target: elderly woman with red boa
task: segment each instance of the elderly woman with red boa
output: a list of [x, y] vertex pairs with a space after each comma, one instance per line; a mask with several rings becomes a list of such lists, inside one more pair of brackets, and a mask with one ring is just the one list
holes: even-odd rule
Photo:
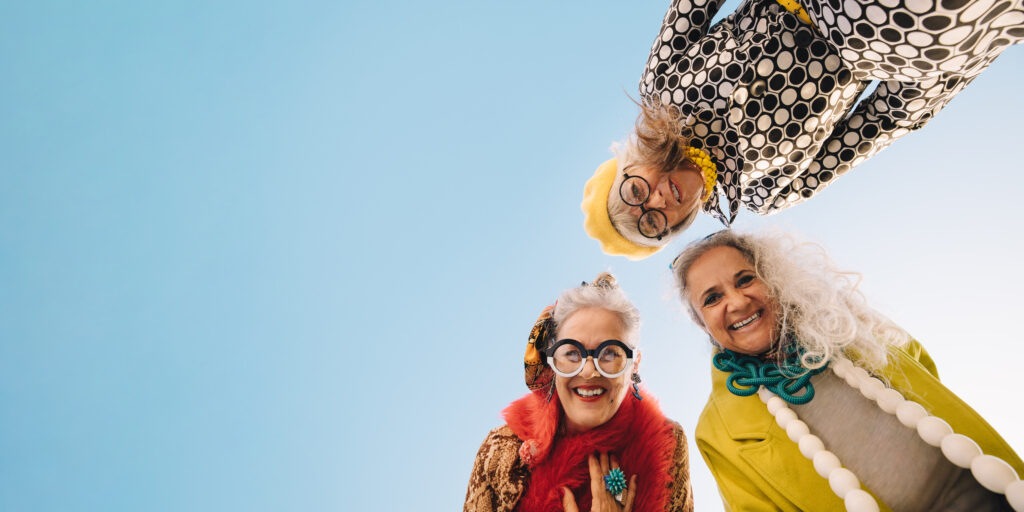
[[464, 512], [553, 511], [631, 512], [692, 511], [693, 503], [689, 480], [687, 443], [681, 426], [665, 417], [653, 399], [639, 385], [637, 339], [640, 315], [609, 273], [601, 273], [595, 281], [564, 292], [554, 305], [545, 309], [530, 333], [525, 360], [526, 383], [531, 393], [511, 403], [503, 412], [506, 424], [489, 432], [475, 459], [464, 508]]

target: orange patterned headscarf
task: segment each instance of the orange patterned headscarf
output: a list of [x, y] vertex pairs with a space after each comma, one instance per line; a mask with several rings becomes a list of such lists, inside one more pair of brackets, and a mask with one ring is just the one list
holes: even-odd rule
[[538, 390], [550, 385], [553, 378], [553, 372], [544, 359], [543, 351], [547, 346], [549, 339], [553, 334], [554, 325], [553, 316], [554, 304], [546, 307], [538, 318], [530, 332], [528, 343], [524, 359], [525, 381], [527, 386], [530, 390]]

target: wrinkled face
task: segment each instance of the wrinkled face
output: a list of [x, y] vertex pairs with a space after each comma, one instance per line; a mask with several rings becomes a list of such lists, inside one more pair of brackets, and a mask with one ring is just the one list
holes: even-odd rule
[[[644, 204], [645, 208], [661, 211], [667, 217], [667, 227], [674, 227], [687, 217], [694, 209], [699, 207], [704, 190], [703, 176], [700, 167], [688, 161], [684, 165], [668, 173], [660, 172], [652, 167], [638, 166], [628, 167], [625, 172], [631, 176], [639, 176], [645, 179], [651, 186], [650, 196]], [[639, 218], [642, 213], [641, 207], [630, 207], [630, 211], [635, 218]]]
[[[566, 417], [566, 425], [569, 432], [582, 432], [604, 424], [614, 416], [628, 391], [631, 376], [636, 367], [636, 362], [621, 375], [611, 379], [605, 377], [597, 371], [592, 358], [588, 358], [581, 373], [573, 377], [554, 376], [557, 393]], [[586, 307], [578, 310], [570, 315], [558, 329], [557, 340], [568, 338], [579, 341], [588, 349], [593, 350], [605, 340], [613, 339], [624, 341], [625, 334], [621, 320], [616, 314], [606, 309], [594, 307]], [[635, 358], [639, 359], [639, 354], [635, 354]]]
[[768, 288], [755, 273], [753, 265], [735, 247], [721, 246], [710, 250], [698, 258], [691, 266], [686, 274], [689, 302], [700, 318], [706, 331], [723, 347], [741, 353], [752, 355], [762, 354], [770, 350], [777, 335], [777, 320], [776, 307]]

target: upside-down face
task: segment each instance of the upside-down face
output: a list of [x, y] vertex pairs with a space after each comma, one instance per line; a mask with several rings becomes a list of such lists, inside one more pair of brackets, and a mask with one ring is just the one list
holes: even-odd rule
[[[628, 168], [625, 172], [631, 176], [640, 176], [650, 184], [650, 194], [643, 206], [647, 209], [660, 211], [667, 217], [667, 226], [670, 228], [677, 225], [688, 216], [694, 209], [699, 207], [704, 193], [704, 179], [700, 167], [688, 161], [685, 164], [670, 172], [661, 172], [653, 168], [644, 166], [635, 166]], [[635, 218], [639, 218], [642, 213], [642, 208], [634, 206], [629, 209]]]

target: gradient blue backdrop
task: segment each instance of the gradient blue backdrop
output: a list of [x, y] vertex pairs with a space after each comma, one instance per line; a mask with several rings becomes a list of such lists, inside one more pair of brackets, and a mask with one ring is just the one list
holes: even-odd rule
[[[561, 290], [611, 268], [643, 312], [644, 379], [665, 410], [691, 432], [708, 391], [709, 351], [704, 337], [683, 317], [668, 281], [667, 264], [681, 243], [639, 264], [607, 256], [583, 233], [578, 205], [583, 182], [630, 128], [636, 109], [629, 100], [668, 2], [309, 2], [6, 2], [0, 21], [0, 495], [0, 511], [458, 510], [476, 449], [507, 403], [524, 393], [520, 360], [531, 321]], [[1024, 51], [1013, 47], [926, 128], [865, 163], [812, 201], [766, 220], [743, 214], [740, 228], [780, 224], [824, 243], [844, 268], [861, 271], [872, 302], [924, 341], [937, 361], [945, 382], [982, 413], [1018, 449], [1024, 449], [1024, 419], [1016, 392], [1024, 342], [1020, 159]], [[691, 462], [698, 510], [720, 507], [713, 480], [694, 449]], [[704, 216], [687, 239], [719, 228]]]

